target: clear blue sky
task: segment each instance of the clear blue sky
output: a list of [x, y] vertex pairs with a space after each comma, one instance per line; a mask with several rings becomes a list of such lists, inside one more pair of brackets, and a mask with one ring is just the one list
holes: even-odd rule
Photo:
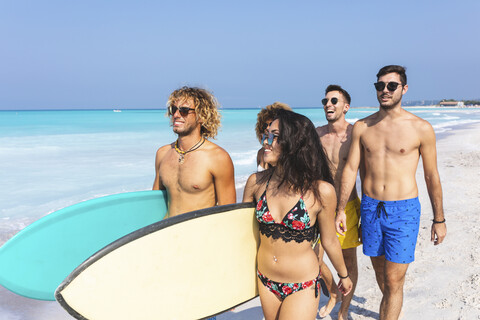
[[278, 100], [296, 107], [319, 107], [325, 86], [332, 83], [340, 84], [350, 92], [353, 106], [377, 106], [373, 84], [378, 69], [387, 64], [399, 64], [407, 67], [409, 90], [403, 100], [440, 99], [444, 98], [465, 99], [480, 98], [480, 1], [427, 0], [423, 1], [280, 1], [135, 1], [1, 0], [0, 5], [0, 109], [147, 108], [163, 108], [170, 92], [182, 85], [194, 85], [211, 89], [224, 107], [259, 107]]

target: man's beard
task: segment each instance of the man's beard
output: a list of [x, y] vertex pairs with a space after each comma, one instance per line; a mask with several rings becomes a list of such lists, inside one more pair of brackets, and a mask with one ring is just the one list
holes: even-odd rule
[[197, 128], [196, 126], [187, 126], [189, 127], [184, 127], [183, 130], [182, 130], [178, 132], [174, 129], [173, 131], [180, 137], [183, 137], [188, 136], [194, 132]]
[[395, 98], [393, 95], [390, 100], [385, 103], [382, 103], [380, 99], [382, 98], [380, 97], [378, 98], [380, 105], [381, 108], [385, 110], [389, 110], [392, 109], [401, 102], [402, 96], [398, 97], [400, 98]]

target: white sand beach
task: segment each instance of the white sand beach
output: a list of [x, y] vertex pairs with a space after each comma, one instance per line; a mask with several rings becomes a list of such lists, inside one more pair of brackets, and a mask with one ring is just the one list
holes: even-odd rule
[[[430, 230], [432, 215], [431, 207], [423, 178], [423, 171], [420, 163], [417, 173], [417, 180], [419, 184], [419, 196], [422, 206], [422, 215], [415, 261], [410, 266], [406, 276], [403, 319], [480, 319], [480, 246], [480, 216], [477, 209], [480, 205], [480, 136], [480, 123], [457, 128], [444, 137], [437, 137], [438, 164], [443, 187], [444, 209], [447, 222], [447, 237], [442, 245], [434, 246], [430, 241]], [[18, 296], [0, 287], [0, 320], [41, 320], [72, 319], [56, 302], [37, 301]], [[359, 261], [359, 282], [352, 302], [350, 315], [352, 319], [378, 319], [378, 309], [381, 297], [369, 259], [362, 254], [360, 246], [358, 251]], [[258, 297], [230, 312], [217, 316], [219, 320], [228, 319], [232, 320], [243, 319], [263, 319], [260, 303]], [[337, 319], [338, 304], [331, 314], [323, 319]], [[322, 295], [320, 305], [324, 305], [328, 299]]]

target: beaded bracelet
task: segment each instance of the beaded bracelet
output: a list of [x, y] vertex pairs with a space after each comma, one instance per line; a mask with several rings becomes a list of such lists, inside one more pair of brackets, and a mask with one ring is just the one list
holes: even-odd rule
[[344, 277], [340, 276], [338, 272], [337, 274], [340, 279], [345, 279], [349, 277], [349, 276], [348, 272], [347, 275]]
[[443, 221], [437, 221], [433, 219], [432, 220], [433, 224], [439, 224], [447, 222], [446, 221], [444, 218]]

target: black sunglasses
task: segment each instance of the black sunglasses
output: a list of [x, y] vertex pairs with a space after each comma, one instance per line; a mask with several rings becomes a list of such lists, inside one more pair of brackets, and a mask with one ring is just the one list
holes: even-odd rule
[[[331, 103], [334, 105], [336, 105], [338, 103], [339, 99], [335, 97], [334, 97], [330, 99]], [[325, 98], [321, 100], [321, 101], [324, 106], [328, 103], [329, 99]]]
[[401, 83], [394, 82], [390, 82], [386, 83], [382, 81], [374, 83], [374, 85], [377, 91], [382, 91], [385, 89], [385, 85], [387, 87], [388, 91], [395, 91]]
[[168, 112], [170, 116], [174, 115], [176, 113], [177, 109], [182, 117], [186, 117], [191, 110], [194, 111], [195, 109], [193, 108], [183, 107], [169, 106], [168, 108]]
[[272, 121], [264, 123], [262, 127], [262, 131], [265, 132], [268, 128], [270, 125]]

